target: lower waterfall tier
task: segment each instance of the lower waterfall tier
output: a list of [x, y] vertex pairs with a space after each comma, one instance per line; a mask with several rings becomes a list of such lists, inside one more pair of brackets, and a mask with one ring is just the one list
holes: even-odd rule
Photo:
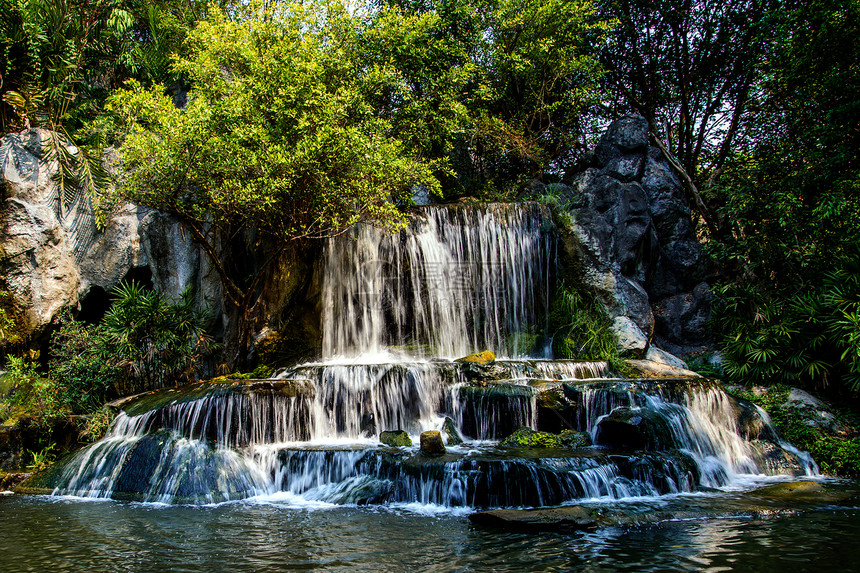
[[[281, 373], [280, 379], [200, 384], [148, 394], [126, 403], [106, 437], [31, 481], [29, 488], [61, 495], [193, 504], [282, 495], [335, 504], [423, 503], [449, 507], [540, 507], [596, 498], [631, 498], [736, 486], [756, 475], [811, 475], [817, 470], [809, 457], [781, 441], [764, 413], [751, 404], [729, 397], [718, 383], [701, 378], [669, 379], [609, 379], [605, 363], [502, 361], [487, 366], [442, 362], [365, 365], [306, 365]], [[426, 455], [417, 446], [387, 447], [378, 442], [381, 431], [405, 430], [416, 444], [419, 433], [453, 427], [466, 439], [464, 444], [449, 443], [444, 456]], [[585, 436], [575, 447], [554, 441], [553, 448], [505, 447], [499, 440], [523, 427]]]

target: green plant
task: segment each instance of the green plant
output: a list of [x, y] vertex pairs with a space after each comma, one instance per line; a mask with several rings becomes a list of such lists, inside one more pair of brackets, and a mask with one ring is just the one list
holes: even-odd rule
[[115, 356], [103, 337], [102, 328], [95, 326], [89, 326], [74, 320], [69, 312], [65, 311], [60, 317], [59, 329], [53, 334], [51, 341], [49, 368], [49, 377], [62, 382], [66, 390], [65, 396], [67, 404], [72, 412], [78, 414], [85, 414], [95, 411], [113, 394], [123, 372], [114, 362]]
[[28, 450], [27, 452], [31, 458], [31, 462], [26, 466], [28, 470], [36, 472], [43, 470], [49, 466], [53, 462], [56, 457], [56, 443], [49, 443], [40, 450], [36, 451]]
[[95, 442], [101, 439], [107, 432], [116, 415], [115, 411], [107, 407], [102, 408], [86, 417], [81, 432], [80, 437], [88, 442]]
[[565, 281], [560, 281], [557, 287], [557, 291], [550, 307], [550, 330], [553, 340], [553, 350], [556, 357], [568, 359], [598, 360], [607, 361], [612, 369], [623, 375], [632, 375], [632, 370], [619, 355], [617, 338], [611, 330], [611, 323], [604, 309], [597, 300], [570, 286]]
[[[0, 347], [18, 342], [20, 338], [16, 331], [16, 322], [13, 315], [8, 309], [9, 305], [10, 293], [4, 290], [0, 290]], [[1, 256], [3, 251], [0, 251]]]
[[160, 292], [145, 289], [136, 282], [121, 284], [114, 292], [116, 298], [98, 328], [98, 345], [101, 356], [108, 356], [111, 364], [122, 371], [126, 386], [119, 389], [124, 392], [158, 388], [193, 378], [195, 369], [203, 358], [218, 347], [206, 331], [206, 325], [211, 315], [209, 311], [198, 309], [192, 287], [187, 288], [178, 301], [171, 301]]

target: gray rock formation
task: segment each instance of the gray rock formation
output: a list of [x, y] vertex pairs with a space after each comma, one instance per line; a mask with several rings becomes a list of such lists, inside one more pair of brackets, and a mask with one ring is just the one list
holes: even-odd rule
[[90, 200], [81, 196], [70, 204], [61, 204], [55, 179], [56, 163], [40, 163], [45, 132], [33, 128], [20, 133], [7, 135], [0, 140], [0, 164], [4, 182], [0, 207], [0, 269], [4, 283], [23, 319], [23, 329], [28, 334], [38, 336], [53, 322], [61, 310], [68, 307], [80, 310], [82, 305], [105, 305], [107, 294], [125, 278], [151, 275], [155, 288], [176, 297], [189, 284], [195, 286], [202, 304], [220, 306], [220, 283], [199, 251], [177, 221], [160, 213], [132, 205], [124, 205], [115, 212], [102, 231], [97, 229]]
[[708, 334], [705, 326], [710, 298], [710, 263], [696, 239], [689, 209], [680, 182], [657, 148], [649, 146], [648, 126], [643, 117], [630, 116], [614, 121], [586, 159], [587, 168], [569, 178], [568, 185], [557, 185], [543, 191], [556, 193], [567, 207], [573, 225], [563, 231], [565, 263], [573, 266], [584, 285], [597, 295], [608, 311], [623, 351], [627, 356], [648, 358], [679, 366], [680, 360], [655, 346], [674, 354], [683, 355], [708, 345]]

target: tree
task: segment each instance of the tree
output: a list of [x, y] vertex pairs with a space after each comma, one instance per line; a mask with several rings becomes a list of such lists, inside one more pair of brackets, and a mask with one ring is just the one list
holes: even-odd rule
[[568, 161], [571, 148], [584, 144], [582, 119], [588, 107], [596, 101], [596, 82], [600, 75], [599, 64], [588, 52], [588, 44], [600, 41], [607, 26], [597, 18], [590, 0], [555, 0], [541, 3], [522, 0], [484, 0], [476, 3], [456, 0], [399, 1], [377, 5], [368, 35], [370, 57], [396, 69], [403, 79], [400, 90], [392, 93], [383, 108], [390, 115], [395, 134], [424, 157], [431, 157], [452, 169], [443, 180], [451, 194], [489, 194], [496, 185], [511, 185], [559, 169], [558, 162]]
[[860, 115], [860, 5], [842, 0], [817, 0], [810, 2], [789, 2], [773, 15], [773, 50], [762, 66], [761, 88], [750, 102], [750, 124], [757, 127], [750, 132], [749, 147], [730, 156], [723, 179], [711, 191], [711, 202], [719, 208], [729, 231], [708, 244], [725, 268], [729, 278], [719, 287], [722, 302], [715, 317], [727, 352], [729, 370], [739, 377], [768, 382], [783, 381], [836, 389], [860, 389], [860, 322], [857, 318], [860, 305], [860, 286], [857, 281], [860, 234], [860, 131], [856, 118]]
[[[258, 292], [272, 261], [295, 239], [327, 237], [344, 231], [361, 219], [396, 227], [406, 219], [399, 206], [408, 203], [411, 186], [420, 184], [439, 192], [430, 163], [410, 155], [400, 141], [389, 136], [391, 123], [377, 113], [372, 97], [400, 80], [391, 70], [381, 66], [367, 66], [361, 56], [361, 21], [338, 3], [284, 3], [271, 6], [254, 2], [230, 16], [217, 10], [189, 33], [188, 56], [177, 58], [174, 70], [186, 76], [192, 86], [187, 107], [177, 109], [159, 84], [148, 89], [133, 81], [110, 97], [107, 106], [121, 127], [123, 176], [118, 192], [121, 197], [177, 216], [209, 256], [222, 281], [226, 302], [242, 321], [250, 320]], [[249, 241], [262, 246], [264, 262], [256, 262], [239, 249]], [[247, 330], [240, 326], [239, 340], [230, 345], [241, 355], [247, 342]]]
[[719, 232], [720, 224], [697, 192], [718, 180], [728, 158], [749, 126], [748, 105], [761, 80], [760, 62], [767, 56], [779, 3], [763, 0], [603, 0], [598, 3], [599, 13], [617, 24], [598, 51], [600, 60], [607, 70], [604, 86], [610, 96], [602, 113], [611, 116], [632, 112], [643, 115], [648, 121], [653, 136], [677, 162], [678, 171], [687, 182], [691, 204], [699, 215], [705, 218], [712, 232]]

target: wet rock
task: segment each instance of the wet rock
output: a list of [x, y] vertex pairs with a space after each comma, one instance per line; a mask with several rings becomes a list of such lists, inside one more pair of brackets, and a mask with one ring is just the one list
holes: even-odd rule
[[431, 456], [438, 456], [446, 454], [446, 450], [442, 440], [441, 433], [438, 431], [433, 430], [422, 432], [420, 436], [420, 449], [423, 454]]
[[502, 447], [544, 448], [557, 449], [563, 447], [563, 443], [560, 437], [549, 433], [536, 431], [528, 427], [523, 426], [518, 429], [512, 434], [503, 439], [499, 445]]
[[443, 426], [443, 431], [446, 437], [447, 445], [454, 446], [462, 444], [464, 441], [457, 429], [457, 428], [454, 422], [450, 417], [446, 417]]
[[678, 367], [664, 363], [650, 360], [628, 360], [627, 364], [634, 369], [639, 377], [644, 378], [702, 378], [699, 374], [684, 367]]
[[571, 529], [594, 529], [600, 524], [597, 513], [593, 510], [580, 506], [527, 510], [507, 509], [500, 509], [474, 513], [469, 516], [470, 521], [479, 525], [501, 527], [511, 529], [548, 530]]
[[671, 431], [665, 418], [656, 411], [646, 408], [633, 408], [621, 407], [614, 410], [598, 423], [595, 440], [597, 444], [615, 449], [654, 450], [673, 449], [675, 445]]
[[592, 445], [591, 435], [587, 432], [568, 429], [561, 432], [558, 436], [561, 442], [562, 446], [572, 449], [587, 447]]
[[380, 433], [379, 438], [380, 442], [391, 447], [409, 447], [413, 445], [412, 441], [408, 433], [402, 430], [397, 430], [395, 431], [384, 431]]
[[771, 441], [759, 440], [754, 440], [749, 444], [754, 448], [755, 452], [754, 457], [758, 466], [763, 469], [769, 474], [783, 474], [800, 476], [805, 474], [804, 465], [797, 455], [790, 451], [786, 450], [776, 443]]
[[467, 363], [473, 363], [481, 365], [486, 365], [495, 361], [495, 354], [489, 350], [485, 350], [480, 352], [468, 355], [458, 359], [454, 362]]

